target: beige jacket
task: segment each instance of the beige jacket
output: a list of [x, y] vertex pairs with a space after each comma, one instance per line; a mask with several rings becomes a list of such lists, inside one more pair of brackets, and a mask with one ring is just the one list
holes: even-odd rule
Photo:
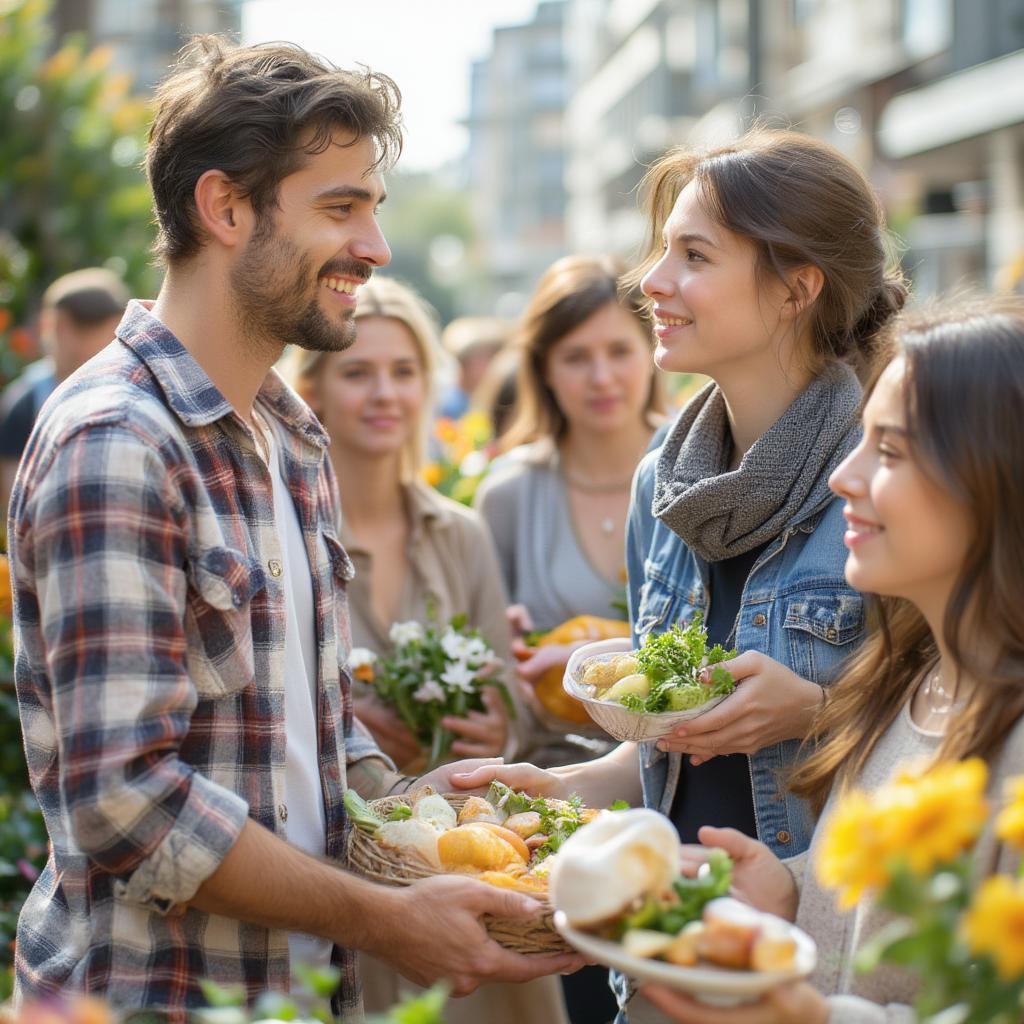
[[[397, 620], [428, 623], [431, 604], [438, 622], [445, 623], [455, 614], [466, 614], [469, 625], [478, 629], [506, 667], [505, 682], [518, 711], [510, 727], [510, 741], [504, 756], [513, 758], [532, 722], [517, 692], [506, 613], [506, 597], [492, 541], [478, 513], [439, 494], [418, 481], [404, 487], [412, 527], [407, 552], [410, 569], [401, 594]], [[354, 646], [369, 648], [380, 656], [392, 652], [389, 631], [392, 624], [381, 622], [373, 610], [370, 591], [371, 555], [356, 541], [342, 519], [341, 540], [357, 571], [348, 588], [349, 610]]]
[[[509, 666], [505, 679], [518, 710], [505, 756], [512, 757], [531, 721], [517, 694], [510, 650], [504, 587], [490, 537], [477, 513], [443, 496], [417, 482], [405, 488], [412, 526], [407, 552], [411, 569], [400, 599], [399, 621], [427, 622], [428, 605], [432, 600], [437, 618], [443, 623], [456, 614], [466, 613], [469, 624], [479, 629], [497, 655]], [[498, 984], [485, 986], [469, 997], [451, 1001], [444, 1014], [450, 1024], [518, 1024], [528, 1021], [546, 1024], [567, 1024], [558, 977], [548, 977], [524, 984]], [[353, 642], [381, 654], [392, 650], [388, 634], [391, 623], [381, 623], [373, 611], [369, 583], [371, 557], [342, 525], [341, 539], [357, 571], [348, 588]], [[364, 1003], [368, 1012], [385, 1011], [404, 995], [421, 991], [380, 962], [360, 953]]]

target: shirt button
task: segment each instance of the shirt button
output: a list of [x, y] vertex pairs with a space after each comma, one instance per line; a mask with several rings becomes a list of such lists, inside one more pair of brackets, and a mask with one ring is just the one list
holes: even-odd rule
[[764, 626], [767, 620], [765, 615], [762, 613], [757, 613], [753, 618], [753, 625], [758, 626]]
[[276, 559], [270, 559], [268, 562], [268, 568], [272, 577], [277, 578], [282, 575], [282, 565], [280, 561]]
[[777, 833], [777, 841], [781, 844], [788, 844], [791, 840], [791, 836], [788, 831], [782, 830]]
[[286, 804], [283, 803], [278, 806], [278, 814], [282, 822], [286, 822], [288, 818], [288, 810]]
[[834, 627], [829, 627], [826, 632], [826, 636], [828, 640], [833, 641], [837, 639], [837, 631]]

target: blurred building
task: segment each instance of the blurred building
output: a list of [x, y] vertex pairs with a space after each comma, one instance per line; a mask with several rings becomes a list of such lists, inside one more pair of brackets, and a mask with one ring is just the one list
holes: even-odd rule
[[733, 137], [755, 118], [797, 127], [839, 147], [867, 171], [885, 204], [893, 227], [905, 244], [904, 262], [922, 293], [934, 292], [965, 281], [991, 283], [997, 272], [1024, 253], [1024, 2], [1020, 0], [569, 0], [565, 18], [571, 94], [566, 114], [567, 248], [576, 251], [612, 250], [631, 257], [642, 240], [644, 225], [637, 208], [636, 187], [647, 165], [675, 143], [711, 144]]
[[567, 66], [564, 45], [565, 0], [541, 0], [530, 23], [495, 29], [490, 56], [473, 64], [470, 100], [468, 174], [479, 243], [474, 258], [489, 283], [475, 298], [476, 311], [514, 316], [544, 269], [565, 252], [565, 172], [564, 111], [568, 96]]
[[52, 16], [57, 40], [69, 32], [84, 32], [91, 44], [111, 46], [114, 54], [114, 66], [131, 74], [139, 92], [149, 91], [166, 73], [178, 50], [191, 35], [211, 32], [226, 33], [236, 37], [240, 34], [242, 0], [54, 0]]

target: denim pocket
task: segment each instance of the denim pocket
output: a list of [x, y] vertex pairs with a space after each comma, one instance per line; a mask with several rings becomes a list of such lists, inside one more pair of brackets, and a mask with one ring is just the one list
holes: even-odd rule
[[791, 669], [804, 678], [820, 683], [831, 681], [843, 660], [855, 649], [857, 642], [863, 638], [865, 627], [863, 599], [855, 593], [813, 592], [791, 598], [786, 602], [783, 624], [784, 633], [788, 638]]

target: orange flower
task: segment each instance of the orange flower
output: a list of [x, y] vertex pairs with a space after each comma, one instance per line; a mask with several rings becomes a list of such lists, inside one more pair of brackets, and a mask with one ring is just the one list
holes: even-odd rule
[[7, 555], [0, 555], [0, 617], [11, 617], [13, 609], [12, 588], [9, 559]]
[[11, 333], [9, 343], [10, 350], [19, 357], [28, 359], [37, 353], [35, 338], [27, 329], [19, 327], [14, 329]]
[[437, 487], [443, 478], [443, 472], [440, 466], [436, 462], [431, 462], [424, 466], [420, 473], [423, 480], [428, 486]]
[[6, 331], [11, 322], [11, 315], [9, 309], [0, 307], [0, 332]]

